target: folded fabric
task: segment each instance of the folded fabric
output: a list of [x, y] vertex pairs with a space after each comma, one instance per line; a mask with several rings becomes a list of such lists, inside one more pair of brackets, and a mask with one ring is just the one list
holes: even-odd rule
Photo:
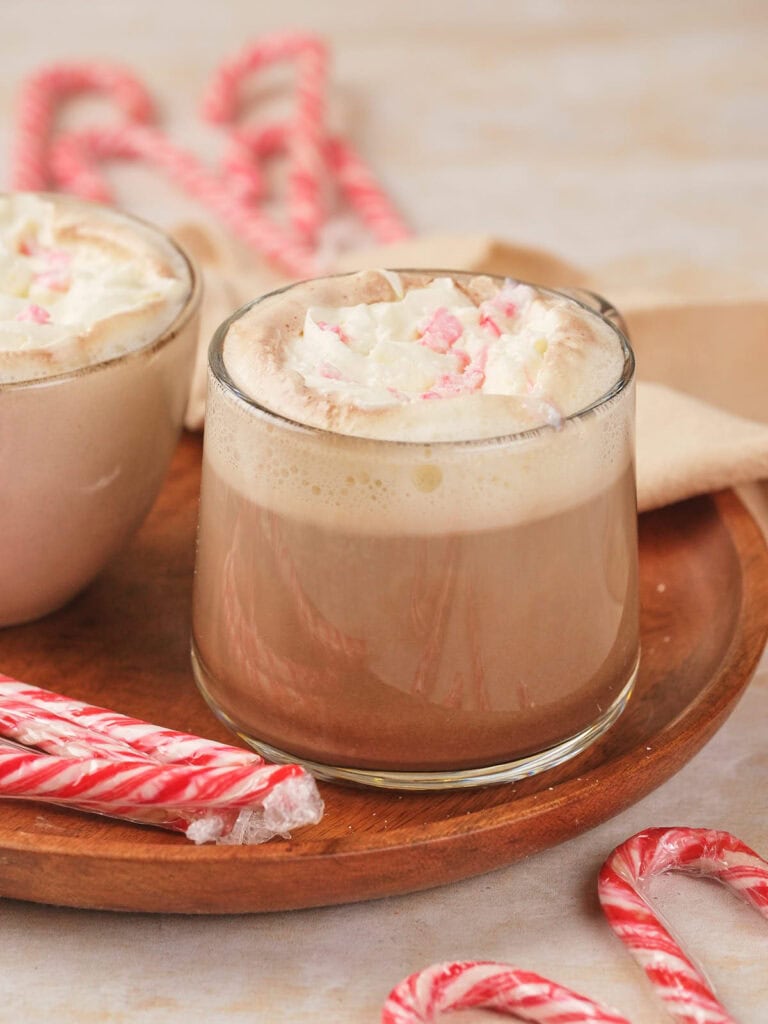
[[695, 495], [743, 484], [768, 477], [768, 426], [731, 414], [666, 386], [640, 381], [637, 390], [637, 470], [638, 504], [640, 511], [660, 507]]
[[[630, 282], [624, 290], [616, 286], [609, 297], [623, 312], [637, 357], [638, 377], [637, 435], [638, 504], [641, 511], [712, 491], [768, 478], [768, 410], [765, 397], [768, 380], [768, 301], [671, 303], [668, 296], [655, 306], [644, 293], [641, 306], [624, 308], [622, 300], [639, 294]], [[333, 272], [375, 267], [449, 268], [506, 275], [554, 287], [585, 287], [601, 292], [599, 274], [592, 277], [548, 252], [512, 245], [487, 236], [445, 236], [423, 238], [345, 255], [333, 265]], [[200, 349], [186, 420], [188, 429], [201, 429], [204, 421], [206, 352], [215, 328], [242, 304], [283, 283], [265, 267], [256, 265], [221, 233], [196, 224], [180, 226], [175, 233], [201, 266], [205, 283]]]

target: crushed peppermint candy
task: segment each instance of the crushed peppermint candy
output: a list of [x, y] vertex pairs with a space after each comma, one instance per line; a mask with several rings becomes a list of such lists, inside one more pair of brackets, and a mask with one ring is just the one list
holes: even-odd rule
[[260, 398], [268, 409], [304, 424], [354, 436], [410, 441], [500, 437], [541, 428], [554, 429], [610, 391], [625, 370], [625, 350], [611, 325], [568, 295], [514, 281], [482, 276], [414, 271], [367, 271], [338, 278], [318, 279], [297, 287], [288, 298], [276, 295], [270, 305], [238, 320], [226, 337], [225, 364], [244, 391]]
[[431, 316], [417, 329], [420, 342], [434, 351], [441, 353], [446, 353], [462, 335], [464, 329], [459, 319], [444, 307], [438, 307]]
[[50, 313], [42, 307], [31, 302], [17, 314], [14, 319], [20, 322], [30, 322], [40, 324], [47, 324], [51, 321]]
[[[358, 407], [409, 403], [418, 400], [449, 399], [477, 393], [508, 394], [537, 398], [536, 381], [547, 348], [541, 346], [541, 326], [531, 333], [529, 312], [536, 313], [536, 292], [530, 287], [507, 279], [492, 296], [476, 304], [451, 278], [441, 277], [422, 287], [403, 290], [402, 299], [339, 308], [309, 307], [302, 334], [288, 345], [288, 365], [297, 370], [310, 388], [343, 400], [345, 394]], [[554, 422], [550, 405], [543, 409], [542, 422]]]

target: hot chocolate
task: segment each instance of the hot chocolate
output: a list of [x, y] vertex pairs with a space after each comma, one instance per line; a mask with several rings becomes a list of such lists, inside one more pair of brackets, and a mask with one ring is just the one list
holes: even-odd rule
[[35, 618], [61, 605], [87, 584], [143, 519], [161, 483], [181, 425], [194, 352], [199, 293], [192, 267], [179, 249], [158, 230], [114, 211], [66, 197], [17, 194], [0, 197], [0, 484], [4, 497], [0, 514], [0, 557], [4, 583], [0, 603], [0, 626]]
[[636, 549], [632, 439], [631, 353], [613, 326], [571, 297], [487, 278], [383, 272], [305, 283], [256, 303], [227, 324], [213, 347], [194, 609], [195, 662], [200, 685], [217, 712], [265, 752], [303, 759], [328, 775], [394, 785], [468, 784], [504, 778], [558, 761], [583, 746], [618, 714], [632, 685], [638, 652]]

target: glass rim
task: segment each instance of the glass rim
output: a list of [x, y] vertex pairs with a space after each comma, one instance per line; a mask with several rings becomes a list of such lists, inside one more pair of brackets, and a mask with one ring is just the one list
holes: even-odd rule
[[189, 290], [175, 316], [156, 336], [143, 345], [111, 357], [58, 373], [25, 378], [12, 381], [0, 381], [0, 392], [47, 385], [101, 371], [120, 363], [148, 355], [166, 346], [183, 331], [200, 306], [202, 295], [202, 278], [193, 259], [179, 243], [167, 232], [152, 222], [130, 213], [74, 195], [41, 191], [25, 191], [1, 190], [0, 196], [27, 195], [103, 210], [142, 227], [159, 236], [172, 247], [181, 258], [189, 274]]
[[[611, 387], [586, 406], [562, 418], [560, 424], [544, 423], [528, 429], [480, 438], [431, 441], [366, 437], [306, 424], [269, 408], [243, 391], [231, 377], [225, 363], [223, 353], [225, 339], [230, 327], [250, 310], [263, 302], [315, 280], [329, 280], [354, 276], [362, 271], [347, 271], [293, 282], [270, 291], [241, 306], [219, 325], [214, 333], [208, 349], [208, 370], [218, 383], [253, 412], [282, 427], [309, 437], [327, 437], [361, 445], [442, 448], [475, 448], [526, 441], [552, 432], [559, 433], [569, 423], [582, 420], [606, 406], [621, 395], [634, 380], [636, 365], [635, 355], [625, 330], [623, 317], [613, 305], [596, 292], [584, 288], [556, 289], [513, 277], [514, 284], [522, 284], [549, 295], [562, 297], [575, 304], [607, 325], [617, 335], [624, 358], [620, 374]], [[382, 268], [394, 274], [421, 274], [459, 278], [489, 277], [496, 282], [509, 279], [498, 274], [430, 268]], [[584, 296], [598, 303], [597, 308], [578, 296]], [[614, 316], [619, 323], [609, 319], [609, 315]]]

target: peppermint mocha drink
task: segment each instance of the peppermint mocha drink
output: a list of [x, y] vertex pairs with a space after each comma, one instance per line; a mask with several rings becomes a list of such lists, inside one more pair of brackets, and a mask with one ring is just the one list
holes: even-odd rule
[[218, 714], [269, 756], [298, 758], [329, 777], [401, 787], [468, 785], [513, 778], [561, 761], [584, 747], [616, 718], [631, 691], [638, 660], [637, 564], [633, 456], [632, 356], [622, 335], [611, 323], [572, 297], [486, 277], [381, 271], [303, 283], [255, 302], [223, 325], [212, 348], [194, 607], [194, 664], [200, 687]]
[[0, 562], [3, 584], [0, 594], [0, 626], [31, 620], [57, 608], [88, 584], [144, 518], [159, 488], [178, 436], [187, 396], [196, 336], [199, 292], [190, 263], [173, 242], [156, 229], [112, 210], [62, 196], [17, 194], [0, 196], [0, 492]]

